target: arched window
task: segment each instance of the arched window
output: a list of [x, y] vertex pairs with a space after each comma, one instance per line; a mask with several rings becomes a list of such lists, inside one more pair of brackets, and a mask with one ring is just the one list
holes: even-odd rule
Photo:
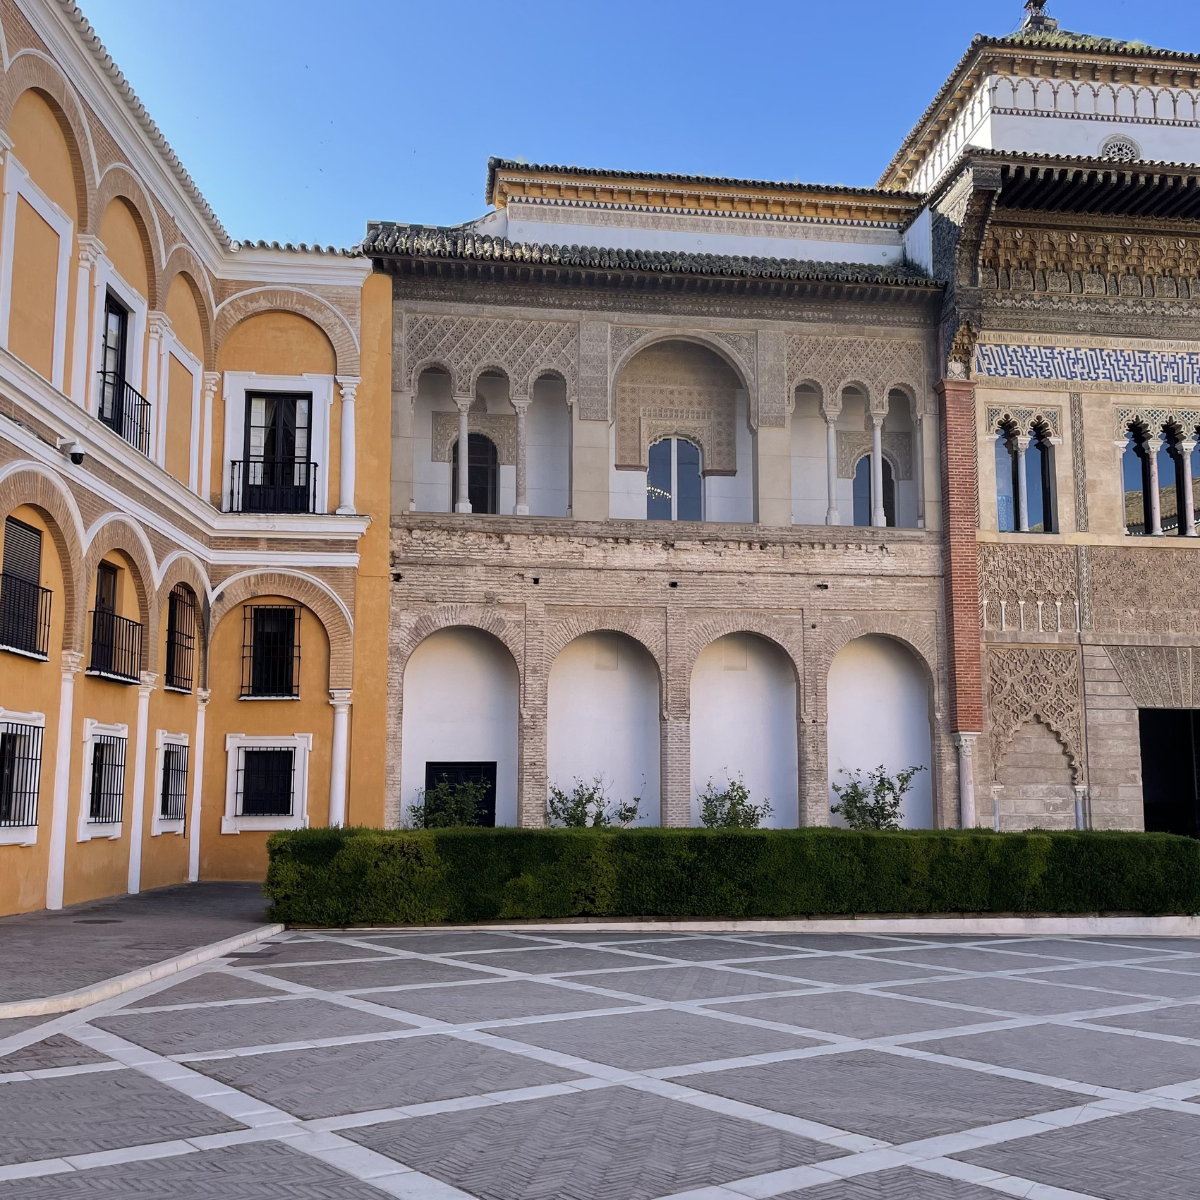
[[1031, 432], [1030, 440], [1025, 456], [1025, 468], [1028, 515], [1027, 532], [1054, 533], [1057, 527], [1055, 507], [1053, 457], [1054, 452], [1048, 428], [1037, 424]]
[[191, 588], [182, 583], [176, 585], [171, 591], [168, 602], [165, 685], [168, 689], [190, 691], [192, 687], [196, 624], [196, 600]]
[[1149, 531], [1149, 512], [1150, 480], [1149, 458], [1143, 445], [1146, 430], [1138, 426], [1129, 426], [1122, 457], [1122, 476], [1126, 533], [1135, 536], [1145, 536]]
[[[1196, 430], [1186, 431], [1174, 425], [1152, 428], [1139, 422], [1129, 424], [1122, 459], [1122, 471], [1126, 532], [1133, 536], [1160, 536], [1164, 534], [1194, 536], [1195, 524], [1194, 478], [1196, 471]], [[1192, 497], [1192, 511], [1189, 513], [1189, 492]]]
[[682, 438], [666, 438], [650, 445], [647, 481], [647, 519], [702, 521], [703, 517], [703, 487], [701, 471], [701, 452], [695, 444]]
[[[853, 484], [853, 497], [854, 525], [866, 527], [872, 525], [871, 459], [869, 455], [865, 455], [856, 466]], [[882, 461], [883, 506], [886, 526], [893, 528], [896, 524], [895, 483], [894, 474], [890, 463], [885, 456]]]
[[[470, 433], [468, 444], [468, 496], [472, 513], [498, 514], [498, 457], [495, 445], [490, 438], [478, 433]], [[451, 494], [452, 499], [458, 495], [459, 446], [456, 440], [453, 448]]]
[[997, 427], [995, 435], [995, 463], [998, 531], [1050, 533], [1057, 531], [1056, 495], [1053, 442], [1050, 430], [1042, 424], [1035, 424], [1027, 434], [1010, 422], [1003, 422]]

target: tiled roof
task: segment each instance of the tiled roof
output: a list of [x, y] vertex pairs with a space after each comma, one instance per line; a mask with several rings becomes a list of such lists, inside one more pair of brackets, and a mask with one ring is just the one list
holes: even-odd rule
[[347, 249], [331, 245], [323, 246], [315, 243], [311, 245], [304, 243], [294, 244], [289, 242], [281, 244], [277, 240], [268, 242], [262, 239], [256, 241], [246, 240], [231, 243], [231, 248], [236, 251], [242, 249], [255, 249], [347, 257], [361, 257], [360, 250], [356, 247]]
[[377, 258], [404, 257], [515, 263], [666, 274], [739, 277], [790, 280], [821, 280], [933, 287], [943, 286], [909, 263], [894, 267], [862, 264], [593, 247], [517, 243], [478, 234], [466, 229], [372, 223], [360, 248], [364, 255]]

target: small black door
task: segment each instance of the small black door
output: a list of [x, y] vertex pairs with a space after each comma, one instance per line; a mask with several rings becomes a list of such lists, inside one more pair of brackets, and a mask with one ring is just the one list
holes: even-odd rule
[[97, 568], [95, 607], [93, 619], [91, 669], [109, 673], [113, 668], [116, 627], [115, 615], [118, 577], [118, 570], [114, 565], [102, 561]]
[[[498, 456], [495, 444], [483, 434], [470, 433], [468, 443], [468, 497], [473, 513], [498, 514]], [[456, 440], [453, 448], [452, 465], [452, 503], [458, 500], [458, 445]]]
[[1139, 715], [1145, 829], [1150, 831], [1175, 833], [1193, 837], [1200, 836], [1200, 804], [1198, 800], [1198, 761], [1197, 750], [1200, 745], [1200, 710], [1141, 709]]
[[99, 417], [118, 434], [123, 434], [124, 416], [123, 392], [126, 375], [126, 363], [128, 332], [128, 311], [109, 293], [105, 300], [102, 358], [102, 383]]
[[425, 787], [427, 791], [438, 784], [444, 782], [455, 784], [466, 782], [483, 782], [486, 786], [486, 792], [476, 811], [476, 825], [494, 827], [496, 823], [496, 792], [497, 762], [426, 762]]
[[247, 396], [244, 476], [242, 512], [310, 512], [311, 473], [310, 454], [311, 396], [302, 394], [261, 394]]

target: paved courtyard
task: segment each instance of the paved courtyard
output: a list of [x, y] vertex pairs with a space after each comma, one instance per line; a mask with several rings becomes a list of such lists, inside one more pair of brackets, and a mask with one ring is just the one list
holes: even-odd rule
[[418, 1200], [609, 1200], [795, 1198], [814, 1200], [992, 1200], [1001, 1194], [1048, 1200], [1180, 1200], [1200, 1194], [1200, 939], [621, 933], [570, 926], [552, 932], [293, 932], [64, 1017], [0, 1020], [0, 1200], [111, 1198], [361, 1200], [387, 1195]]

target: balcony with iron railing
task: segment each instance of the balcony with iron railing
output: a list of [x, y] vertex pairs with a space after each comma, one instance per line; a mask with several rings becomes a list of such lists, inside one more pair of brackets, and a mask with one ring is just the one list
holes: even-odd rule
[[151, 404], [117, 372], [100, 371], [100, 390], [99, 419], [141, 453], [148, 456], [150, 452]]
[[124, 682], [136, 683], [140, 680], [142, 641], [142, 627], [138, 622], [123, 618], [104, 608], [92, 611], [92, 642], [88, 673]]
[[0, 648], [45, 660], [48, 656], [51, 603], [51, 591], [21, 577], [5, 572], [0, 574]]
[[317, 511], [317, 495], [316, 488], [317, 464], [307, 460], [251, 458], [231, 461], [229, 511], [245, 513], [313, 513]]

